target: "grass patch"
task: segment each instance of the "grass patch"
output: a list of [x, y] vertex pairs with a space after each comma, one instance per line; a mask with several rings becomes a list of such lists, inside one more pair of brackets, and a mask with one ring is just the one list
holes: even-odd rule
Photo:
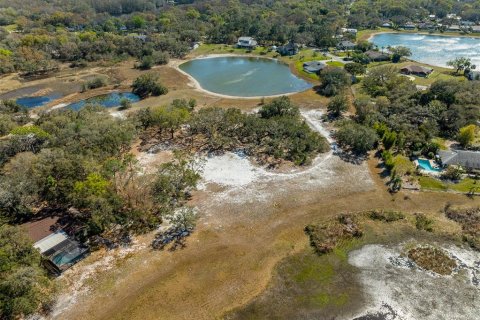
[[424, 230], [428, 232], [433, 232], [433, 228], [434, 220], [429, 218], [424, 214], [420, 213], [417, 213], [415, 216], [415, 225], [418, 230]]
[[337, 61], [329, 61], [325, 63], [328, 65], [334, 67], [343, 67], [344, 65], [344, 63]]
[[480, 192], [480, 182], [477, 180], [469, 178], [466, 178], [455, 184], [450, 184], [450, 188], [455, 191], [467, 193], [472, 192]]
[[328, 263], [322, 264], [318, 264], [318, 259], [314, 256], [308, 256], [303, 259], [301, 266], [298, 271], [292, 278], [298, 283], [303, 283], [309, 281], [314, 281], [318, 283], [326, 283], [330, 281], [333, 277], [335, 273], [333, 265]]
[[462, 226], [462, 236], [463, 240], [469, 244], [473, 248], [480, 251], [480, 208], [462, 209], [454, 209], [450, 207], [445, 208], [445, 213], [448, 218], [458, 223]]
[[441, 181], [437, 179], [427, 176], [420, 176], [419, 179], [419, 183], [422, 189], [429, 190], [445, 191], [449, 188]]

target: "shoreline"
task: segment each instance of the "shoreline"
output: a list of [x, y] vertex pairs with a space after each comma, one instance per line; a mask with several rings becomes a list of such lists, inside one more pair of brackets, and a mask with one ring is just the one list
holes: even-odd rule
[[374, 32], [370, 34], [366, 41], [370, 41], [374, 36], [381, 34], [389, 34], [387, 33], [396, 34], [409, 34], [416, 35], [414, 34], [432, 36], [453, 37], [458, 37], [476, 39], [480, 39], [480, 33], [479, 35], [475, 35], [467, 34], [469, 35], [464, 35], [453, 33], [454, 34], [436, 33], [431, 33], [423, 31], [413, 31], [413, 32], [397, 30], [393, 30], [389, 31], [382, 31]]
[[[214, 58], [225, 57], [239, 57], [243, 58], [248, 57], [263, 59], [267, 59], [277, 61], [281, 63], [284, 63], [277, 59], [269, 57], [265, 57], [254, 55], [248, 55], [234, 54], [228, 53], [230, 54], [208, 54], [182, 60], [177, 59], [169, 61], [168, 66], [174, 69], [184, 75], [188, 78], [190, 82], [188, 85], [201, 92], [209, 95], [221, 98], [230, 99], [254, 100], [258, 99], [267, 98], [276, 98], [284, 96], [290, 96], [295, 94], [304, 92], [312, 89], [313, 85], [310, 81], [300, 78], [312, 85], [312, 87], [308, 89], [302, 91], [298, 91], [280, 94], [260, 96], [252, 96], [248, 97], [240, 96], [235, 96], [217, 93], [208, 90], [202, 87], [199, 81], [192, 76], [188, 73], [180, 69], [179, 66], [190, 61], [195, 60]], [[289, 65], [285, 63], [289, 68], [290, 72], [291, 72]], [[299, 75], [293, 74], [297, 77]]]

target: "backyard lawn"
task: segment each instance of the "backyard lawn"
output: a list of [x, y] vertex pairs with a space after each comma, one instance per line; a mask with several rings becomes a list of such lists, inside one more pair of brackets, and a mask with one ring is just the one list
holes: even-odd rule
[[421, 188], [425, 190], [449, 191], [455, 191], [465, 193], [471, 192], [472, 190], [476, 192], [480, 192], [480, 181], [474, 179], [468, 178], [464, 179], [458, 183], [445, 182], [435, 178], [426, 176], [421, 176], [423, 177], [419, 177], [419, 181]]

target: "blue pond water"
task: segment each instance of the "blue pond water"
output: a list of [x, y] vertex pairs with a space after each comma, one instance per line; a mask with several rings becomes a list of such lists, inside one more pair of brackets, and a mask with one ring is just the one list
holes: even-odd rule
[[262, 58], [246, 57], [216, 57], [214, 58], [198, 59], [187, 62], [179, 66], [179, 68], [190, 75], [198, 81], [202, 88], [211, 92], [232, 96], [244, 97], [265, 96], [277, 95], [303, 91], [313, 86], [310, 83], [293, 75], [287, 65], [276, 60]]
[[476, 66], [480, 65], [480, 38], [463, 37], [416, 34], [384, 33], [373, 36], [370, 41], [379, 47], [396, 46], [404, 46], [410, 48], [412, 52], [411, 59], [417, 61], [437, 66], [445, 67], [447, 62], [457, 57], [469, 57]]
[[120, 92], [115, 92], [107, 94], [98, 96], [83, 100], [67, 105], [66, 108], [75, 110], [79, 110], [88, 104], [95, 105], [99, 105], [108, 108], [116, 107], [120, 106], [122, 99], [126, 99], [133, 103], [140, 101], [140, 97], [134, 93], [128, 92], [118, 93]]
[[54, 95], [42, 96], [30, 96], [18, 98], [16, 99], [16, 103], [26, 108], [33, 108], [42, 106], [52, 101], [61, 97], [61, 96], [57, 94], [52, 94]]
[[429, 160], [425, 159], [418, 159], [418, 164], [420, 168], [426, 171], [434, 172], [438, 172], [442, 171], [441, 169], [432, 167], [432, 166]]

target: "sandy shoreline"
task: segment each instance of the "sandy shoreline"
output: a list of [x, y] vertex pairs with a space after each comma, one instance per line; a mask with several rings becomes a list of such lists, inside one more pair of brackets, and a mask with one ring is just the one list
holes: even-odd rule
[[194, 60], [207, 59], [211, 58], [226, 57], [249, 57], [279, 61], [280, 60], [268, 57], [254, 56], [235, 54], [209, 54], [191, 58], [180, 60], [176, 59], [169, 62], [168, 66], [175, 69], [175, 70], [188, 77], [190, 81], [189, 85], [191, 85], [194, 89], [206, 94], [217, 97], [229, 99], [255, 100], [265, 98], [274, 98], [284, 96], [288, 96], [303, 92], [311, 89], [311, 88], [306, 90], [286, 93], [274, 95], [256, 96], [245, 97], [241, 96], [234, 96], [216, 93], [208, 90], [204, 89], [198, 81], [192, 76], [179, 68], [180, 65], [188, 62]]

